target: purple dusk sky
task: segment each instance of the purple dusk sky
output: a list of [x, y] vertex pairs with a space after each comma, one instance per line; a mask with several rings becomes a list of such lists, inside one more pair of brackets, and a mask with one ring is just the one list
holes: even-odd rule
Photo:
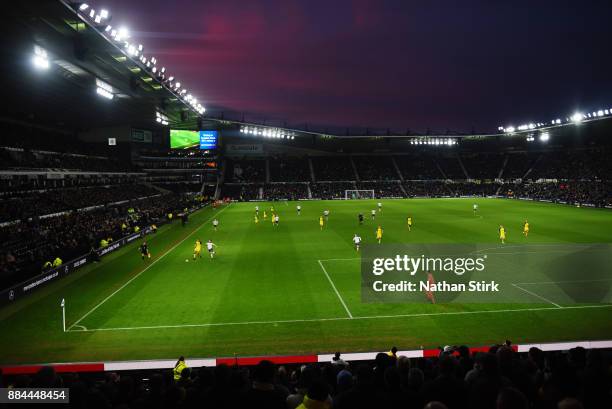
[[131, 29], [133, 41], [144, 44], [146, 55], [152, 55], [201, 100], [214, 116], [222, 112], [237, 118], [244, 113], [248, 119], [285, 121], [289, 124], [338, 127], [363, 127], [426, 130], [485, 131], [511, 123], [549, 120], [570, 114], [576, 109], [591, 110], [601, 107], [612, 107], [612, 1], [494, 1], [488, 0], [440, 1], [240, 0], [195, 1], [127, 0], [91, 0], [94, 7], [108, 7], [113, 16], [112, 25], [125, 25]]

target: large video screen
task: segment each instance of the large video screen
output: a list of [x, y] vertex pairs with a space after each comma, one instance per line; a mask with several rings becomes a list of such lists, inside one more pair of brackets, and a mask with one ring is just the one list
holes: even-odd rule
[[218, 133], [216, 130], [205, 130], [200, 132], [200, 149], [205, 150], [209, 150], [216, 149], [217, 145]]
[[176, 130], [170, 129], [170, 148], [175, 149], [183, 149], [194, 148], [199, 147], [200, 141], [200, 136], [199, 132], [195, 131], [185, 130]]
[[173, 149], [183, 149], [198, 148], [205, 150], [211, 150], [217, 147], [218, 132], [214, 130], [193, 131], [187, 130], [170, 130], [170, 147]]

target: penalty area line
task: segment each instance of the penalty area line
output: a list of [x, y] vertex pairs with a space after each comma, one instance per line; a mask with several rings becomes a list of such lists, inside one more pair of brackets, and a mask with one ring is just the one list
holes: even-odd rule
[[140, 276], [164, 257], [175, 249], [219, 214], [226, 210], [231, 204], [217, 212], [190, 233], [169, 249], [138, 273], [126, 282], [120, 287], [104, 299], [81, 317], [70, 326], [66, 331], [70, 331], [74, 326], [80, 326], [78, 324], [96, 310], [107, 301], [132, 282]]
[[324, 266], [321, 260], [317, 260], [319, 265], [323, 271], [332, 288], [337, 296], [348, 315], [352, 320], [353, 316], [348, 308], [346, 304], [329, 275]]
[[529, 290], [527, 290], [516, 284], [512, 284], [512, 286], [524, 292], [549, 303], [553, 305], [558, 308], [563, 308], [562, 306], [538, 294]]
[[170, 329], [193, 328], [218, 327], [227, 326], [250, 325], [288, 324], [299, 323], [320, 322], [337, 321], [348, 321], [378, 319], [408, 318], [431, 317], [486, 314], [507, 313], [533, 312], [554, 311], [564, 311], [576, 309], [585, 309], [608, 308], [612, 307], [612, 304], [605, 304], [601, 305], [569, 306], [560, 308], [554, 307], [525, 308], [513, 309], [488, 310], [466, 311], [431, 313], [422, 313], [391, 315], [343, 317], [311, 319], [282, 320], [270, 321], [253, 321], [237, 322], [215, 323], [191, 324], [164, 325], [152, 326], [128, 327], [102, 328], [96, 328], [81, 330], [68, 329], [67, 332], [83, 332], [116, 331], [143, 330], [152, 329]]

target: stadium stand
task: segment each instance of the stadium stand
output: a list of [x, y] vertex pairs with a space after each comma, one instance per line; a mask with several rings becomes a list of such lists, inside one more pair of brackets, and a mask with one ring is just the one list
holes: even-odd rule
[[470, 179], [485, 180], [493, 180], [499, 177], [506, 155], [499, 153], [466, 153], [461, 155], [461, 160], [465, 167], [467, 173]]
[[310, 186], [312, 193], [312, 198], [327, 199], [345, 199], [345, 190], [356, 189], [356, 186], [354, 182], [318, 182], [320, 183], [315, 183]]
[[440, 348], [439, 355], [426, 358], [411, 358], [391, 353], [378, 353], [373, 361], [345, 362], [339, 352], [336, 358], [326, 363], [277, 365], [267, 359], [247, 367], [223, 364], [212, 367], [192, 367], [177, 362], [176, 369], [97, 373], [58, 373], [51, 367], [42, 367], [34, 375], [6, 375], [1, 378], [0, 385], [12, 388], [27, 387], [70, 387], [70, 407], [135, 408], [239, 408], [248, 407], [278, 409], [311, 408], [411, 408], [452, 409], [473, 408], [526, 409], [530, 408], [599, 409], [612, 407], [610, 391], [612, 377], [609, 370], [611, 351], [576, 347], [564, 352], [548, 351], [533, 347], [526, 353], [518, 353], [511, 345], [494, 345], [475, 352], [464, 346]]
[[309, 167], [307, 159], [294, 158], [288, 157], [273, 157], [269, 159], [270, 180], [273, 182], [307, 182], [311, 180]]
[[428, 153], [424, 153], [420, 154], [394, 156], [396, 163], [397, 163], [402, 175], [405, 180], [431, 180], [442, 179], [443, 177], [438, 168], [432, 156]]
[[354, 156], [353, 160], [356, 166], [357, 172], [361, 181], [390, 180], [399, 180], [399, 176], [390, 157], [388, 156]]
[[226, 176], [233, 182], [266, 182], [266, 162], [263, 160], [242, 160], [228, 159], [226, 163], [228, 172]]
[[316, 181], [351, 181], [356, 179], [354, 170], [350, 158], [345, 156], [330, 156], [328, 157], [313, 157], [312, 160]]
[[460, 157], [456, 155], [437, 155], [435, 160], [446, 180], [447, 179], [451, 179], [456, 180], [467, 179], [466, 175], [463, 169]]
[[304, 183], [275, 183], [271, 184], [266, 184], [263, 188], [263, 198], [266, 200], [294, 200], [303, 199], [308, 197], [308, 184]]
[[[40, 272], [45, 262], [54, 260], [57, 256], [65, 262], [89, 252], [93, 248], [99, 248], [102, 239], [115, 240], [135, 231], [135, 228], [142, 229], [155, 223], [159, 224], [166, 219], [168, 213], [177, 213], [192, 205], [193, 201], [173, 194], [160, 195], [156, 190], [136, 185], [131, 185], [116, 189], [105, 188], [103, 193], [91, 192], [86, 196], [89, 204], [94, 203], [101, 207], [85, 211], [71, 211], [49, 217], [35, 217], [16, 223], [5, 223], [0, 226], [0, 236], [2, 244], [0, 248], [0, 286], [4, 288], [10, 285], [24, 280]], [[29, 198], [35, 202], [11, 203], [21, 209], [39, 209], [40, 197]], [[69, 195], [63, 195], [66, 204], [79, 202], [73, 195], [79, 196], [78, 192], [73, 192]], [[123, 203], [108, 205], [107, 200]], [[81, 191], [80, 197], [85, 197]]]

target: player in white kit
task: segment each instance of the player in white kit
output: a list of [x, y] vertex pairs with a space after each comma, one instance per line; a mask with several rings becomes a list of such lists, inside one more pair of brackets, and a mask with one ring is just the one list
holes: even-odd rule
[[211, 240], [208, 240], [206, 244], [207, 248], [208, 251], [211, 259], [214, 258], [214, 257], [215, 252], [214, 247], [218, 246], [211, 241]]
[[354, 244], [357, 252], [358, 251], [360, 250], [361, 237], [356, 234], [354, 234], [353, 241]]

